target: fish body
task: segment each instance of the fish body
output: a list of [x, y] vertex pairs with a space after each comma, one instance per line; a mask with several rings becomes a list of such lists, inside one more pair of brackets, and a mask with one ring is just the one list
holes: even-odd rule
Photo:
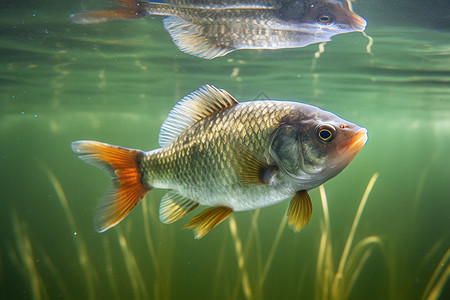
[[[172, 110], [161, 128], [159, 141], [161, 148], [146, 152], [118, 147], [91, 141], [77, 141], [72, 144], [72, 148], [83, 160], [110, 171], [114, 186], [101, 203], [95, 219], [96, 229], [101, 232], [117, 224], [150, 189], [155, 188], [171, 189], [160, 202], [160, 220], [165, 223], [171, 223], [179, 219], [199, 205], [211, 207], [189, 221], [186, 227], [195, 227], [197, 237], [201, 237], [230, 214], [235, 211], [251, 210], [276, 204], [288, 198], [292, 198], [289, 212], [290, 222], [297, 231], [309, 220], [312, 208], [307, 192], [335, 176], [347, 166], [367, 140], [367, 130], [313, 106], [296, 102], [267, 100], [239, 103], [226, 91], [207, 85], [182, 99]], [[133, 183], [127, 182], [132, 177]], [[129, 161], [124, 162], [120, 156]]]
[[218, 57], [238, 49], [274, 49], [302, 47], [315, 43], [329, 41], [332, 36], [342, 33], [358, 31], [365, 31], [366, 21], [336, 0], [265, 0], [229, 1], [221, 0], [203, 1], [187, 0], [155, 1], [133, 0], [120, 0], [121, 7], [113, 9], [94, 12], [79, 13], [71, 16], [72, 22], [86, 24], [104, 22], [116, 19], [131, 19], [154, 15], [164, 16], [164, 26], [169, 32], [176, 45], [184, 52], [207, 59]]
[[271, 185], [259, 184], [244, 184], [239, 177], [239, 172], [246, 172], [241, 167], [240, 154], [244, 151], [248, 151], [261, 160], [267, 161], [266, 146], [273, 132], [280, 123], [280, 119], [292, 109], [293, 103], [283, 103], [272, 101], [254, 101], [236, 105], [218, 112], [199, 121], [186, 131], [179, 135], [173, 142], [162, 148], [148, 153], [143, 160], [144, 176], [145, 181], [149, 186], [175, 190], [188, 198], [197, 200], [200, 205], [215, 206], [227, 206], [236, 211], [251, 210], [277, 203], [292, 195], [299, 189], [310, 189], [311, 185], [307, 183], [298, 184], [285, 178], [279, 172]]

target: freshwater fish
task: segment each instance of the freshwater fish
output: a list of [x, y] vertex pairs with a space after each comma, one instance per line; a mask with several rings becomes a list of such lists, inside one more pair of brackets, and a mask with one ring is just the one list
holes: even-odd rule
[[303, 47], [315, 43], [329, 41], [332, 36], [343, 33], [365, 30], [366, 21], [351, 10], [349, 5], [345, 7], [338, 1], [332, 0], [185, 0], [148, 1], [143, 0], [114, 0], [122, 6], [106, 10], [78, 13], [71, 15], [71, 22], [85, 24], [100, 23], [120, 19], [133, 19], [140, 18], [150, 15], [160, 15], [165, 17], [163, 21], [174, 42], [183, 52], [207, 59], [211, 59], [225, 55], [237, 49], [274, 49]]
[[118, 224], [151, 189], [158, 188], [171, 190], [161, 199], [159, 212], [160, 220], [167, 224], [175, 222], [200, 205], [209, 206], [185, 224], [184, 228], [194, 228], [195, 238], [200, 238], [234, 212], [252, 210], [276, 204], [291, 198], [288, 210], [288, 223], [297, 232], [310, 220], [313, 205], [307, 192], [340, 173], [351, 161], [367, 140], [367, 130], [319, 108], [298, 102], [267, 100], [240, 103], [226, 91], [210, 85], [206, 85], [182, 99], [175, 105], [162, 125], [159, 136], [160, 148], [147, 152], [115, 146], [95, 141], [74, 141], [71, 148], [84, 161], [105, 170], [111, 175], [112, 185], [99, 205], [94, 220], [96, 231], [102, 232]]

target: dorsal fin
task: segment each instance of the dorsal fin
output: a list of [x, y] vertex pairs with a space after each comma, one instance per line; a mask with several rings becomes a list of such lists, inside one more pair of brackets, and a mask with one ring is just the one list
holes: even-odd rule
[[227, 92], [225, 90], [219, 89], [211, 85], [205, 85], [196, 91], [186, 96], [177, 103], [172, 109], [163, 124], [159, 136], [159, 143], [161, 147], [167, 146], [169, 144], [180, 134], [197, 122], [225, 108], [231, 107], [238, 104], [237, 100]]

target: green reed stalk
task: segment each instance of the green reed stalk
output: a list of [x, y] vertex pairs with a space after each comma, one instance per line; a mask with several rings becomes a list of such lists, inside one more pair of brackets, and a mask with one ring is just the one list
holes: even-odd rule
[[[88, 299], [95, 300], [94, 279], [96, 275], [95, 268], [93, 268], [88, 255], [86, 246], [84, 240], [78, 237], [74, 240], [78, 255], [78, 259], [82, 269], [84, 273], [84, 277], [86, 281], [86, 285], [88, 290]], [[64, 191], [59, 181], [52, 171], [45, 164], [41, 163], [41, 167], [43, 168], [47, 175], [57, 195], [57, 197], [62, 207], [68, 221], [71, 232], [76, 233], [77, 231], [76, 225]]]
[[[261, 273], [263, 268], [262, 247], [261, 239], [257, 221], [258, 215], [259, 217], [259, 210], [258, 209], [258, 213], [254, 215], [254, 217], [252, 220], [252, 228], [254, 232], [255, 238], [255, 242], [256, 254], [255, 254], [257, 270], [257, 274]], [[262, 291], [259, 288], [258, 291]]]
[[121, 229], [117, 227], [117, 232], [119, 244], [121, 248], [127, 269], [129, 276], [133, 289], [134, 295], [135, 295], [134, 299], [141, 299], [141, 293], [145, 299], [149, 299], [149, 295], [146, 286], [139, 270], [139, 268], [134, 255], [132, 251], [129, 249], [128, 244], [125, 238]]
[[[141, 199], [143, 216], [145, 237], [147, 248], [149, 252], [153, 267], [155, 272], [157, 284], [161, 287], [161, 295], [155, 295], [155, 297], [163, 299], [169, 299], [169, 289], [168, 284], [169, 280], [165, 280], [168, 278], [163, 278], [162, 275], [160, 266], [152, 240], [151, 232], [150, 227], [150, 222], [148, 214], [149, 209], [145, 197], [142, 201]], [[155, 288], [155, 292], [159, 291]]]
[[450, 276], [450, 247], [443, 256], [437, 265], [429, 281], [421, 298], [423, 300], [433, 300], [438, 299], [448, 280]]
[[247, 270], [245, 268], [245, 260], [242, 249], [242, 243], [238, 235], [237, 230], [237, 226], [234, 217], [230, 215], [229, 222], [229, 228], [234, 242], [235, 250], [238, 262], [238, 266], [240, 275], [243, 292], [246, 299], [252, 299], [252, 290], [250, 286], [248, 274]]
[[34, 258], [33, 251], [29, 238], [26, 234], [25, 229], [25, 225], [21, 224], [15, 212], [13, 212], [12, 216], [14, 232], [16, 237], [16, 244], [19, 256], [17, 258], [17, 263], [23, 268], [24, 274], [29, 280], [31, 292], [33, 299], [38, 300], [43, 299], [42, 293], [43, 293], [44, 286], [34, 262]]
[[343, 299], [347, 298], [354, 285], [354, 284], [367, 260], [372, 252], [373, 248], [372, 246], [378, 245], [381, 249], [382, 245], [381, 239], [377, 236], [369, 236], [358, 242], [354, 248], [350, 253], [347, 266], [345, 271], [343, 272], [351, 276], [347, 284], [342, 287], [343, 293]]
[[71, 299], [70, 294], [63, 280], [63, 278], [50, 258], [46, 253], [45, 251], [40, 251], [42, 259], [47, 267], [49, 269], [53, 276], [53, 281], [54, 279], [57, 283], [61, 291], [62, 298], [65, 299]]
[[104, 248], [106, 271], [107, 275], [109, 284], [112, 291], [112, 292], [114, 299], [120, 299], [118, 288], [118, 284], [117, 283], [114, 276], [114, 270], [113, 266], [114, 266], [112, 259], [110, 247], [107, 237], [103, 237]]
[[[323, 212], [324, 216], [323, 222], [321, 222], [321, 228], [322, 232], [319, 247], [318, 260], [316, 270], [316, 297], [320, 299], [329, 299], [330, 289], [334, 274], [334, 264], [332, 259], [332, 255], [330, 221], [327, 198], [324, 186], [320, 184], [319, 189], [322, 207]], [[317, 297], [317, 295], [321, 295], [321, 297]]]
[[345, 245], [338, 267], [337, 272], [334, 279], [332, 290], [332, 296], [337, 299], [339, 299], [339, 288], [342, 279], [344, 275], [344, 269], [346, 265], [352, 245], [355, 233], [357, 228], [360, 221], [361, 216], [371, 191], [379, 175], [378, 173], [375, 173], [370, 180], [367, 186], [359, 206], [356, 214]]
[[[149, 232], [154, 232], [151, 236], [154, 239], [156, 235], [160, 239], [164, 239], [164, 243], [160, 246], [163, 248], [154, 249], [156, 261], [158, 261], [159, 268], [161, 276], [158, 283], [164, 291], [164, 296], [166, 299], [170, 299], [172, 290], [171, 286], [172, 270], [173, 270], [172, 265], [174, 261], [173, 256], [174, 258], [176, 248], [175, 243], [177, 239], [170, 238], [166, 238], [174, 235], [175, 233], [176, 226], [169, 226], [163, 225], [162, 227], [159, 218], [159, 201], [151, 201], [151, 194], [145, 198], [145, 200], [149, 201], [147, 206], [148, 220], [144, 226], [148, 227]], [[159, 230], [155, 230], [157, 227]]]
[[215, 277], [212, 292], [213, 290], [213, 295], [212, 299], [216, 299], [221, 297], [222, 296], [219, 291], [220, 289], [218, 288], [226, 288], [223, 283], [227, 281], [226, 280], [222, 280], [222, 277], [225, 271], [224, 270], [225, 263], [226, 247], [228, 240], [226, 235], [224, 235], [224, 239], [222, 240], [222, 244], [220, 250], [218, 254], [217, 264]]
[[[254, 211], [249, 230], [245, 239], [245, 244], [243, 247], [237, 232], [237, 227], [234, 217], [233, 220], [233, 224], [229, 224], [230, 232], [234, 241], [235, 249], [239, 249], [241, 252], [240, 256], [237, 256], [238, 260], [238, 265], [240, 272], [239, 278], [241, 278], [240, 282], [236, 283], [233, 294], [235, 299], [237, 296], [237, 292], [238, 288], [242, 283], [248, 285], [247, 289], [250, 290], [250, 284], [248, 276], [246, 269], [247, 264], [243, 265], [241, 270], [239, 263], [242, 262], [247, 262], [254, 236], [258, 234], [257, 225], [257, 220], [260, 212], [260, 208]], [[254, 294], [252, 294], [252, 298], [256, 298]], [[259, 292], [257, 290], [253, 292]]]
[[262, 290], [263, 286], [269, 270], [272, 263], [272, 261], [276, 251], [279, 244], [280, 239], [284, 229], [285, 229], [287, 221], [287, 214], [284, 214], [279, 226], [270, 251], [265, 264], [262, 272], [259, 278], [258, 286], [258, 290]]
[[[249, 256], [251, 252], [250, 251], [253, 242], [255, 239], [256, 249], [256, 255], [254, 255], [257, 261], [258, 271], [255, 273], [259, 275], [262, 270], [262, 260], [261, 245], [261, 241], [259, 235], [258, 225], [257, 223], [261, 209], [256, 209], [258, 210], [253, 211], [253, 215], [251, 221], [251, 225], [245, 239], [246, 242], [244, 246], [243, 254], [245, 261], [248, 261]], [[262, 298], [262, 290], [258, 288], [254, 292], [253, 298], [258, 298], [256, 299]]]
[[357, 243], [355, 247], [352, 247], [355, 233], [368, 198], [378, 176], [376, 172], [372, 177], [367, 186], [364, 194], [361, 200], [345, 245], [336, 272], [334, 269], [330, 223], [330, 219], [326, 193], [323, 185], [319, 186], [321, 200], [324, 217], [321, 227], [322, 231], [319, 247], [316, 270], [316, 299], [330, 299], [341, 300], [347, 298], [369, 256], [372, 252], [372, 245], [381, 245], [381, 241], [379, 237], [375, 236], [370, 236]]

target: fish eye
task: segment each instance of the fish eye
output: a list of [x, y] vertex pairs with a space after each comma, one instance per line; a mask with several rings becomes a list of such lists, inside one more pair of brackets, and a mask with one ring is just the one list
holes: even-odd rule
[[336, 133], [336, 128], [335, 130], [334, 126], [326, 124], [322, 124], [324, 125], [319, 125], [316, 129], [316, 139], [320, 142], [324, 143], [328, 143], [332, 141], [335, 137]]
[[317, 19], [317, 22], [324, 25], [328, 25], [334, 22], [333, 18], [330, 16], [326, 14], [324, 14], [320, 15]]

